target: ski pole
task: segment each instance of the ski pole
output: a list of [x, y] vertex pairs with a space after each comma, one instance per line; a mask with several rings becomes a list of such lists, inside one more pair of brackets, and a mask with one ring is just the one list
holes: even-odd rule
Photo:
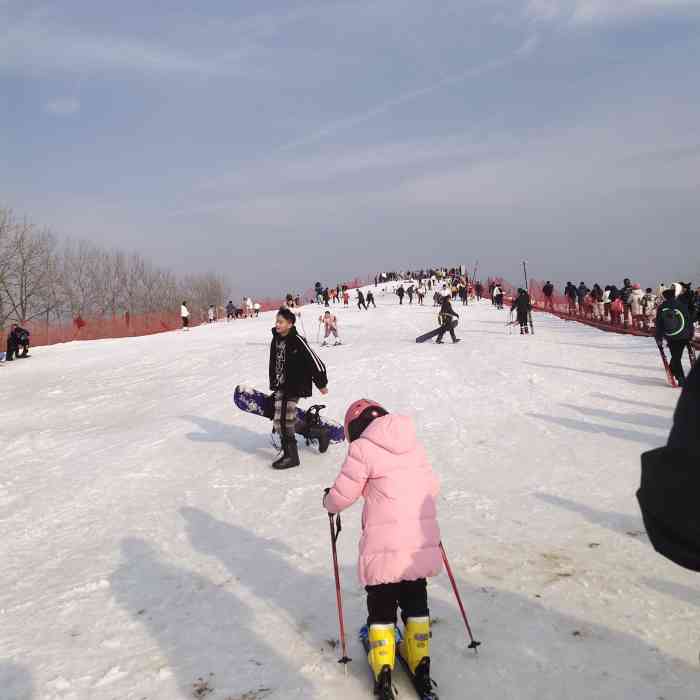
[[443, 543], [440, 541], [440, 548], [443, 560], [456, 598], [465, 624], [470, 641], [468, 648], [474, 650], [478, 655], [478, 648], [481, 644], [481, 642], [474, 639], [462, 601], [449, 563]]
[[341, 592], [336, 543], [342, 529], [340, 514], [335, 515], [336, 520], [334, 523], [334, 514], [329, 513], [329, 517], [333, 564], [334, 571], [340, 634], [341, 647], [343, 656], [337, 662], [343, 664], [345, 675], [347, 675], [347, 664], [353, 660], [347, 656], [347, 652]]

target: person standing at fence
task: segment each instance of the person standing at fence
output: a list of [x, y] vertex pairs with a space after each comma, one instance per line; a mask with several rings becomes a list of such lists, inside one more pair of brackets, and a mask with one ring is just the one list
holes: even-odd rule
[[545, 298], [544, 305], [545, 310], [554, 311], [553, 296], [554, 291], [554, 287], [551, 282], [552, 281], [547, 281], [542, 290]]
[[189, 326], [190, 312], [187, 305], [187, 301], [183, 301], [181, 306], [181, 310], [182, 330], [188, 330]]

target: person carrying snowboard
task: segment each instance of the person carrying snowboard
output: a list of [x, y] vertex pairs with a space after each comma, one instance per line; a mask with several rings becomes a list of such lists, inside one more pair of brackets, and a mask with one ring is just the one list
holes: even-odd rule
[[[316, 385], [322, 395], [328, 394], [326, 366], [313, 351], [304, 337], [298, 334], [295, 326], [296, 316], [289, 308], [280, 308], [277, 314], [275, 327], [271, 330], [273, 337], [270, 348], [269, 371], [270, 388], [274, 393], [274, 415], [273, 420], [274, 430], [281, 438], [283, 455], [271, 465], [276, 469], [287, 469], [300, 465], [295, 434], [296, 430], [296, 414], [297, 404], [300, 398], [312, 396], [312, 383]], [[318, 438], [321, 452], [329, 445], [327, 431], [318, 427], [319, 434], [306, 437]]]
[[516, 313], [517, 321], [520, 327], [520, 335], [529, 334], [529, 329], [528, 325], [529, 319], [529, 315], [532, 309], [530, 297], [527, 291], [522, 288], [518, 290], [518, 295], [513, 301], [511, 308], [511, 314], [515, 309]]
[[412, 673], [414, 684], [423, 697], [431, 697], [433, 683], [430, 677], [430, 622], [426, 578], [438, 575], [442, 569], [440, 546], [441, 539], [436, 510], [439, 482], [432, 470], [424, 446], [418, 441], [413, 420], [408, 417], [390, 413], [375, 401], [361, 399], [352, 403], [345, 416], [345, 434], [349, 444], [348, 453], [333, 486], [325, 491], [323, 505], [330, 514], [341, 513], [362, 496], [365, 500], [362, 518], [363, 533], [359, 545], [359, 578], [367, 593], [367, 627], [368, 659], [375, 681], [375, 695], [382, 700], [394, 700], [391, 675], [394, 668], [397, 649], [395, 631], [399, 606], [405, 632], [397, 650]]
[[685, 305], [676, 299], [676, 289], [672, 286], [663, 292], [664, 300], [657, 310], [655, 338], [659, 348], [663, 353], [663, 344], [664, 338], [668, 344], [670, 352], [670, 370], [681, 388], [685, 382], [685, 375], [682, 363], [682, 355], [689, 342], [694, 336], [694, 321]]
[[335, 345], [340, 345], [341, 343], [338, 335], [337, 320], [336, 316], [331, 314], [331, 312], [327, 310], [323, 316], [319, 317], [319, 323], [324, 324], [324, 339], [322, 343], [322, 347], [328, 345], [330, 336], [333, 335], [335, 339]]
[[438, 318], [441, 325], [440, 332], [437, 337], [436, 342], [438, 344], [442, 344], [443, 342], [442, 338], [447, 331], [450, 335], [454, 344], [460, 341], [456, 336], [454, 331], [453, 322], [460, 317], [459, 316], [452, 307], [449, 296], [443, 296], [441, 307]]

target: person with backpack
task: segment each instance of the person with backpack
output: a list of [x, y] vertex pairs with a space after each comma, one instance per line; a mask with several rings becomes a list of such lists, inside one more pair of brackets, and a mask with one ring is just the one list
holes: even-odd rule
[[518, 296], [512, 301], [511, 312], [516, 311], [517, 322], [520, 327], [520, 335], [529, 334], [529, 328], [528, 324], [532, 307], [530, 296], [526, 290], [522, 288], [518, 290]]
[[577, 288], [568, 280], [564, 292], [566, 297], [568, 301], [568, 311], [569, 315], [576, 315]]
[[689, 342], [694, 336], [694, 321], [685, 305], [676, 298], [675, 288], [673, 286], [663, 292], [664, 299], [657, 311], [655, 337], [658, 347], [663, 351], [663, 341], [666, 340], [670, 353], [670, 368], [680, 387], [685, 384], [685, 375], [682, 363], [682, 356]]
[[[282, 455], [272, 465], [274, 469], [281, 470], [292, 468], [300, 465], [295, 434], [297, 406], [300, 399], [312, 396], [312, 385], [316, 386], [322, 395], [328, 394], [328, 379], [325, 365], [311, 348], [307, 340], [297, 332], [295, 325], [296, 316], [290, 309], [282, 307], [277, 313], [276, 323], [272, 331], [273, 336], [270, 348], [269, 367], [269, 376], [270, 388], [273, 392], [274, 410], [273, 422], [274, 430], [280, 437], [282, 445]], [[328, 446], [327, 430], [319, 439], [319, 447]]]
[[[405, 661], [413, 677], [414, 684], [423, 697], [431, 697], [434, 684], [430, 676], [430, 648], [431, 628], [426, 578], [437, 576], [442, 571], [441, 539], [437, 516], [438, 481], [431, 468], [425, 448], [418, 440], [413, 419], [390, 413], [376, 401], [361, 399], [352, 403], [346, 413], [344, 424], [346, 438], [349, 444], [347, 456], [332, 487], [324, 491], [323, 505], [330, 514], [340, 513], [355, 503], [360, 497], [364, 497], [358, 571], [360, 581], [367, 594], [367, 626], [361, 633], [368, 649], [368, 660], [374, 677], [376, 697], [394, 698], [392, 678], [397, 651]], [[402, 641], [396, 645], [397, 607], [401, 609], [404, 632]]]

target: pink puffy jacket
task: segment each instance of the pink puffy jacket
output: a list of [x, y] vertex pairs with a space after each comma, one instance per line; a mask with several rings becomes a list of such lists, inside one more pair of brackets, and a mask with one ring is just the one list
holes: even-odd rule
[[365, 500], [362, 519], [363, 532], [359, 545], [359, 579], [363, 585], [375, 585], [436, 576], [441, 570], [440, 533], [436, 515], [436, 498], [439, 491], [439, 482], [433, 473], [424, 449], [417, 439], [413, 422], [409, 417], [390, 414], [376, 419], [366, 428], [361, 437], [351, 443], [347, 457], [335, 482], [325, 499], [325, 506], [330, 513], [338, 513], [350, 506], [362, 495]]

